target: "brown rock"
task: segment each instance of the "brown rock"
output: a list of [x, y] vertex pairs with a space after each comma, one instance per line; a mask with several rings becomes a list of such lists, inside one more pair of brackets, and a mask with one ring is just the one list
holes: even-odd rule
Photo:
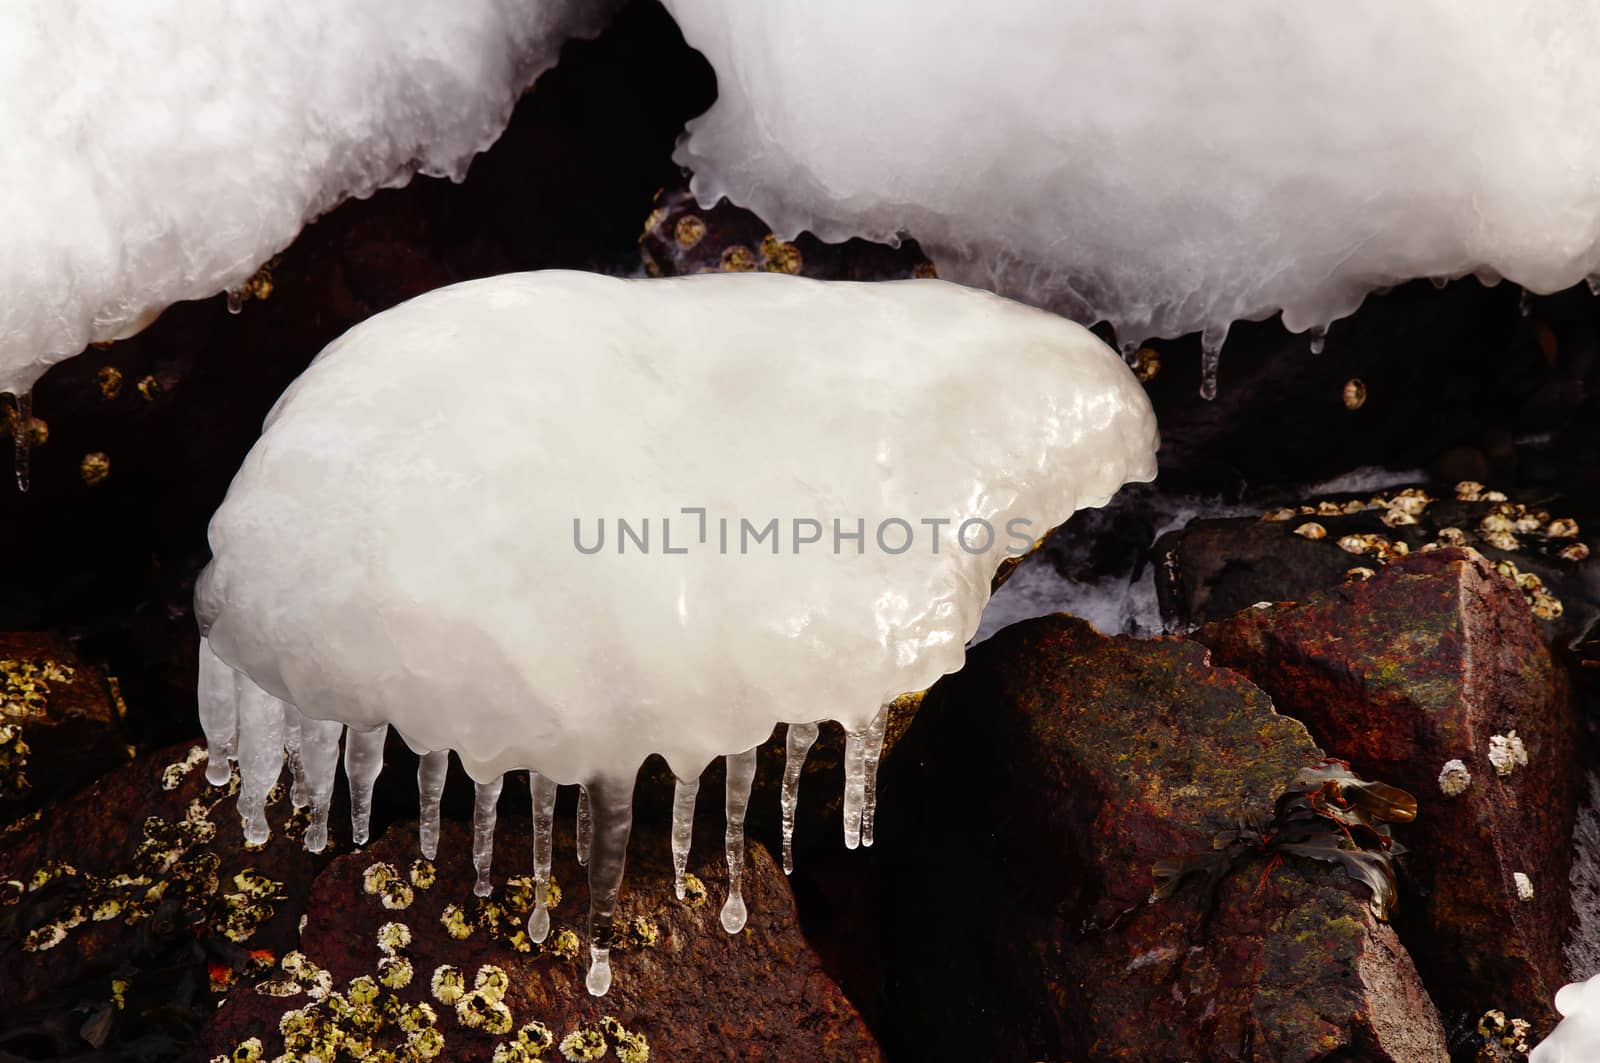
[[888, 972], [881, 1027], [900, 1039], [886, 1048], [908, 1059], [1443, 1061], [1446, 1047], [1436, 1012], [1392, 930], [1373, 916], [1367, 889], [1326, 864], [1298, 858], [1245, 860], [1210, 893], [1191, 879], [1166, 900], [1151, 903], [1156, 862], [1212, 850], [1213, 838], [1242, 821], [1263, 821], [1299, 772], [1323, 759], [1302, 725], [1275, 712], [1267, 697], [1237, 673], [1208, 666], [1204, 650], [1168, 639], [1103, 638], [1074, 617], [1054, 616], [1013, 625], [973, 651], [965, 668], [931, 690], [883, 780], [872, 890]]
[[121, 726], [120, 699], [113, 684], [99, 669], [85, 661], [65, 638], [46, 632], [0, 632], [0, 824], [39, 807], [55, 795], [70, 793], [129, 758]]
[[204, 748], [187, 742], [143, 755], [41, 815], [19, 821], [0, 836], [0, 986], [5, 987], [6, 1014], [0, 1025], [0, 1051], [16, 1036], [50, 1044], [61, 1057], [155, 1041], [175, 1052], [212, 1008], [211, 985], [223, 988], [241, 974], [273, 962], [293, 941], [313, 877], [334, 853], [308, 854], [300, 846], [305, 817], [291, 815], [287, 801], [276, 795], [268, 810], [274, 835], [262, 849], [245, 848], [230, 788], [212, 788], [204, 779]]
[[[624, 925], [612, 954], [614, 981], [605, 998], [590, 997], [583, 984], [587, 967], [587, 888], [564, 817], [557, 824], [554, 875], [564, 894], [551, 911], [551, 933], [542, 947], [526, 939], [527, 896], [508, 886], [507, 876], [527, 873], [528, 820], [506, 817], [499, 821], [496, 888], [489, 907], [472, 895], [471, 832], [465, 825], [445, 823], [432, 886], [413, 885], [405, 908], [388, 909], [364, 889], [364, 875], [382, 861], [406, 877], [418, 850], [414, 824], [397, 824], [367, 851], [339, 858], [316, 881], [300, 946], [305, 958], [328, 972], [339, 998], [312, 1007], [318, 1024], [349, 1029], [352, 1022], [335, 1014], [362, 992], [349, 983], [364, 974], [379, 979], [379, 927], [395, 921], [408, 927], [410, 944], [398, 950], [414, 972], [409, 983], [395, 990], [379, 985], [377, 1008], [394, 1015], [426, 1003], [437, 1013], [434, 1027], [443, 1038], [442, 1060], [486, 1060], [530, 1021], [542, 1023], [556, 1042], [589, 1030], [620, 1059], [619, 1036], [643, 1039], [652, 1061], [719, 1059], [876, 1060], [880, 1054], [857, 1014], [822, 970], [800, 934], [793, 903], [781, 873], [763, 849], [752, 844], [743, 881], [750, 921], [740, 934], [729, 936], [717, 921], [726, 882], [721, 861], [690, 864], [704, 886], [682, 903], [674, 898], [667, 838], [656, 832], [635, 832], [616, 918]], [[208, 1053], [226, 1053], [251, 1034], [262, 1037], [268, 1059], [281, 1050], [280, 1023], [285, 1012], [314, 1004], [303, 991], [281, 998], [243, 984], [229, 998], [202, 1037]], [[500, 968], [509, 977], [502, 1002], [509, 1010], [509, 1032], [494, 1032], [492, 1022], [475, 1028], [430, 985], [441, 964], [462, 971], [469, 992], [485, 964]], [[374, 1046], [392, 1046], [406, 1039], [398, 1020], [375, 1019]], [[463, 938], [451, 935], [441, 918], [450, 904], [461, 909]], [[544, 1058], [562, 1058], [554, 1048]]]
[[[1481, 559], [1456, 550], [1440, 550], [1394, 562], [1366, 582], [1351, 582], [1297, 604], [1254, 609], [1202, 628], [1193, 637], [1211, 648], [1215, 662], [1242, 671], [1270, 694], [1279, 710], [1304, 721], [1317, 741], [1360, 773], [1409, 789], [1420, 800], [1417, 826], [1401, 835], [1414, 852], [1404, 863], [1415, 884], [1416, 902], [1401, 910], [1397, 923], [1440, 1005], [1472, 1021], [1492, 1007], [1528, 1017], [1543, 1034], [1554, 1019], [1549, 1002], [1566, 979], [1561, 940], [1572, 919], [1568, 881], [1571, 835], [1578, 794], [1577, 731], [1563, 671], [1555, 666], [1518, 591]], [[1514, 733], [1527, 754], [1503, 777], [1491, 763], [1491, 737]], [[1451, 760], [1463, 761], [1472, 781], [1458, 797], [1443, 793], [1440, 770]], [[1516, 873], [1529, 876], [1533, 898], [1519, 900]]]

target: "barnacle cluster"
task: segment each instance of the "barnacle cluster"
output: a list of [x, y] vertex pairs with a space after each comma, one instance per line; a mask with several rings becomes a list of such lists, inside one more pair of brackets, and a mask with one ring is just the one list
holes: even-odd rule
[[1485, 1040], [1517, 1053], [1526, 1054], [1531, 1050], [1527, 1038], [1531, 1030], [1531, 1023], [1521, 1018], [1508, 1018], [1502, 1010], [1493, 1009], [1486, 1012], [1478, 1021], [1476, 1031]]
[[[220, 876], [221, 858], [209, 846], [217, 831], [209, 815], [227, 796], [221, 791], [215, 799], [191, 801], [183, 818], [171, 822], [157, 815], [146, 818], [131, 869], [98, 876], [64, 863], [49, 863], [35, 870], [26, 883], [14, 880], [4, 883], [0, 904], [9, 904], [58, 882], [60, 901], [49, 920], [30, 929], [23, 939], [23, 949], [42, 953], [62, 943], [71, 931], [85, 923], [119, 919], [129, 926], [148, 920], [165, 904], [185, 914], [207, 933], [219, 935], [239, 945], [248, 942], [259, 927], [275, 914], [274, 903], [284, 898], [281, 883], [248, 867], [224, 882]], [[235, 973], [226, 967], [212, 971], [214, 984], [224, 989]]]
[[1490, 737], [1488, 759], [1500, 777], [1509, 777], [1517, 768], [1528, 765], [1528, 757], [1525, 745], [1514, 729], [1505, 734], [1495, 734]]
[[0, 658], [0, 718], [11, 722], [42, 718], [46, 709], [53, 684], [66, 684], [74, 682], [75, 670], [48, 658]]
[[[1588, 559], [1589, 546], [1578, 538], [1580, 525], [1570, 517], [1553, 517], [1549, 511], [1510, 501], [1503, 492], [1487, 489], [1477, 481], [1461, 481], [1455, 485], [1455, 500], [1490, 505], [1473, 530], [1479, 543], [1507, 553], [1523, 549], [1526, 536], [1539, 536], [1547, 545], [1547, 551], [1560, 560], [1575, 563]], [[1328, 500], [1270, 510], [1260, 518], [1265, 522], [1287, 522], [1303, 517], [1334, 518], [1377, 510], [1384, 526], [1397, 529], [1415, 525], [1436, 499], [1420, 488], [1405, 489], [1341, 502]], [[1563, 615], [1564, 607], [1559, 598], [1549, 592], [1540, 575], [1520, 570], [1514, 562], [1503, 559], [1493, 562], [1497, 570], [1517, 585], [1533, 614], [1540, 620], [1554, 620]], [[1386, 563], [1411, 553], [1411, 544], [1379, 533], [1357, 532], [1339, 536], [1335, 544], [1347, 553]], [[1438, 527], [1431, 540], [1417, 546], [1418, 553], [1447, 547], [1473, 549], [1466, 530], [1453, 526]], [[1327, 527], [1315, 520], [1301, 522], [1292, 529], [1294, 534], [1313, 541], [1327, 538]], [[1369, 579], [1374, 570], [1364, 565], [1350, 568], [1348, 578]]]
[[[395, 920], [382, 925], [376, 933], [378, 975], [363, 974], [351, 979], [342, 991], [335, 989], [330, 973], [296, 949], [280, 960], [281, 976], [259, 982], [254, 990], [265, 997], [305, 996], [307, 1003], [281, 1013], [277, 1026], [284, 1048], [270, 1063], [346, 1058], [383, 1063], [415, 1063], [440, 1058], [448, 1040], [440, 1009], [427, 1001], [405, 1000], [399, 993], [412, 979], [397, 982], [383, 974], [401, 967], [411, 971], [413, 961], [405, 954], [413, 939], [411, 928]], [[450, 964], [436, 967], [428, 981], [428, 993], [459, 1026], [509, 1038], [493, 1048], [493, 1063], [520, 1063], [547, 1058], [545, 1053], [558, 1042], [547, 1024], [531, 1019], [518, 1028], [508, 998], [511, 976], [500, 965], [484, 964], [474, 973], [469, 990], [466, 973]], [[597, 1027], [576, 1027], [560, 1039], [559, 1050], [567, 1060], [599, 1059], [613, 1048], [620, 1063], [648, 1063], [651, 1053], [645, 1035], [627, 1030], [616, 1018], [607, 1015]], [[267, 1061], [265, 1045], [258, 1036], [241, 1041], [230, 1054], [213, 1057], [212, 1063]]]
[[22, 729], [17, 724], [0, 724], [0, 798], [17, 798], [32, 789], [26, 773], [27, 758], [31, 750], [23, 738]]

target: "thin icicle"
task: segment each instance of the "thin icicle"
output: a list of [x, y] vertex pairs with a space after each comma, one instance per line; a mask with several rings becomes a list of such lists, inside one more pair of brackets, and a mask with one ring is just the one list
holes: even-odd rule
[[13, 427], [14, 455], [14, 477], [20, 492], [26, 493], [29, 489], [31, 481], [31, 445], [32, 399], [31, 389], [15, 395], [16, 406]]
[[604, 996], [612, 983], [609, 957], [616, 900], [623, 877], [627, 845], [632, 823], [633, 778], [593, 781], [584, 786], [591, 805], [593, 826], [591, 859], [588, 870], [591, 902], [589, 928], [591, 963], [585, 983], [592, 996]]
[[301, 757], [301, 715], [295, 706], [285, 703], [283, 732], [286, 764], [291, 779], [290, 798], [292, 804], [296, 809], [305, 807], [307, 803], [307, 790], [305, 773]]
[[856, 849], [860, 841], [862, 816], [865, 804], [866, 756], [866, 743], [867, 727], [857, 731], [847, 731], [844, 762], [846, 780], [843, 799], [843, 817], [844, 843], [847, 849]]
[[242, 312], [244, 297], [242, 289], [236, 288], [226, 289], [226, 309], [231, 314], [236, 315]]
[[580, 866], [586, 866], [590, 858], [593, 829], [589, 795], [586, 787], [580, 787], [576, 816], [576, 848], [577, 860]]
[[345, 737], [344, 764], [350, 791], [352, 840], [355, 845], [364, 845], [369, 841], [371, 804], [374, 784], [383, 767], [383, 754], [388, 732], [387, 723], [365, 730], [350, 727]]
[[1213, 401], [1217, 394], [1220, 359], [1227, 333], [1226, 327], [1205, 329], [1202, 333], [1202, 356], [1201, 367], [1202, 377], [1200, 396], [1207, 401]]
[[433, 860], [437, 854], [440, 825], [440, 804], [448, 772], [449, 760], [448, 749], [423, 754], [420, 758], [417, 775], [419, 795], [419, 842], [422, 855], [429, 860]]
[[742, 930], [747, 920], [747, 910], [742, 896], [741, 883], [745, 859], [745, 841], [744, 822], [757, 763], [757, 750], [753, 748], [743, 753], [726, 756], [726, 810], [725, 851], [729, 880], [729, 894], [721, 912], [721, 923], [729, 934]]
[[197, 682], [197, 696], [201, 726], [206, 737], [208, 754], [206, 777], [209, 783], [218, 786], [226, 784], [230, 779], [229, 761], [237, 759], [238, 723], [238, 678], [233, 669], [215, 655], [207, 638], [200, 639]]
[[263, 845], [271, 834], [264, 810], [266, 798], [281, 773], [284, 759], [284, 704], [241, 675], [239, 679], [239, 724], [238, 735], [241, 784], [237, 806], [244, 823], [244, 833], [247, 844]]
[[817, 739], [819, 732], [818, 724], [790, 724], [786, 728], [786, 758], [780, 798], [782, 825], [782, 859], [784, 874], [793, 874], [793, 837], [799, 785], [807, 755]]
[[1327, 332], [1325, 327], [1318, 326], [1309, 330], [1309, 336], [1308, 347], [1311, 354], [1320, 355], [1325, 351]]
[[528, 932], [532, 942], [542, 943], [549, 934], [548, 890], [553, 854], [553, 820], [558, 784], [534, 771], [529, 773], [533, 809], [535, 906], [528, 919]]
[[677, 779], [674, 792], [671, 834], [671, 846], [674, 868], [674, 888], [676, 897], [681, 900], [685, 897], [685, 874], [692, 841], [695, 807], [700, 781], [698, 777], [692, 780]]
[[861, 844], [869, 848], [873, 843], [876, 798], [877, 775], [888, 718], [889, 706], [884, 706], [869, 724], [864, 741], [864, 772], [865, 778], [861, 828]]
[[339, 742], [345, 726], [338, 721], [313, 719], [296, 711], [299, 735], [299, 760], [302, 772], [303, 793], [311, 808], [311, 819], [304, 836], [304, 847], [308, 852], [322, 852], [328, 839], [328, 817], [340, 754]]
[[503, 776], [488, 783], [476, 783], [473, 825], [473, 864], [477, 875], [474, 887], [474, 895], [481, 897], [488, 897], [493, 889], [491, 875], [495, 829], [497, 818], [497, 808], [504, 781]]

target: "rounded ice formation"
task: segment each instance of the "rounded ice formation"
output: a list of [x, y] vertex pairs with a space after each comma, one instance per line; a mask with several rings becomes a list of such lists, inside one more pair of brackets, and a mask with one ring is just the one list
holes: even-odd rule
[[1600, 1058], [1600, 975], [1584, 981], [1566, 985], [1556, 993], [1555, 1007], [1564, 1017], [1550, 1035], [1533, 1049], [1529, 1057], [1530, 1063], [1589, 1063]]
[[0, 135], [6, 144], [0, 234], [0, 390], [23, 394], [50, 365], [80, 352], [88, 343], [131, 336], [172, 303], [233, 289], [294, 238], [304, 224], [346, 198], [405, 183], [416, 172], [460, 179], [472, 157], [499, 137], [518, 95], [555, 60], [567, 36], [597, 32], [613, 5], [612, 0], [396, 0], [239, 2], [15, 0], [0, 6]]
[[819, 0], [806, 4], [665, 0], [689, 43], [707, 56], [717, 75], [718, 101], [690, 124], [675, 158], [694, 171], [693, 189], [704, 204], [723, 196], [758, 213], [784, 239], [805, 228], [825, 239], [915, 237], [945, 277], [1116, 326], [1120, 343], [1203, 330], [1213, 355], [1231, 322], [1282, 313], [1289, 330], [1316, 329], [1354, 310], [1371, 289], [1420, 276], [1501, 275], [1540, 293], [1563, 289], [1600, 270], [1600, 136], [1589, 107], [1600, 92], [1600, 7], [1571, 0], [1435, 0], [1289, 5], [1263, 0], [1201, 6], [1160, 0], [1036, 0], [999, 7], [970, 0]]
[[604, 928], [620, 881], [635, 773], [648, 754], [662, 754], [680, 781], [677, 820], [689, 823], [700, 773], [714, 756], [727, 756], [731, 893], [723, 924], [743, 925], [737, 878], [755, 747], [781, 722], [791, 725], [790, 758], [804, 758], [818, 721], [837, 720], [847, 732], [846, 840], [870, 844], [875, 771], [887, 703], [961, 667], [998, 565], [1083, 507], [1103, 505], [1123, 483], [1155, 475], [1156, 423], [1143, 389], [1117, 356], [1081, 326], [990, 294], [935, 280], [855, 285], [760, 273], [633, 281], [563, 271], [476, 280], [423, 295], [364, 322], [330, 345], [280, 399], [209, 527], [214, 557], [196, 593], [202, 631], [201, 710], [219, 780], [231, 753], [239, 758], [247, 834], [265, 837], [261, 805], [289, 748], [314, 819], [307, 844], [321, 845], [341, 722], [360, 839], [385, 724], [422, 752], [423, 850], [436, 844], [438, 794], [451, 750], [480, 785], [480, 844], [487, 842], [502, 773], [530, 768], [535, 796], [537, 881], [549, 873], [549, 815], [557, 783], [582, 783], [593, 830], [579, 830]]

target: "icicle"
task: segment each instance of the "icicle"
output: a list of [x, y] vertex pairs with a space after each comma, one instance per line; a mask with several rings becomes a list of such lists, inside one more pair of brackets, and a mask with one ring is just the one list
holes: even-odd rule
[[1446, 276], [1433, 276], [1429, 278], [1433, 288], [1442, 290], [1447, 287], [1451, 279]]
[[13, 424], [14, 462], [14, 475], [19, 491], [25, 493], [29, 490], [31, 479], [31, 440], [32, 400], [31, 389], [15, 394], [16, 407]]
[[792, 843], [799, 785], [807, 755], [818, 737], [819, 729], [817, 724], [792, 724], [787, 725], [786, 740], [786, 758], [780, 800], [782, 827], [782, 861], [785, 874], [792, 874], [793, 867]]
[[197, 683], [197, 696], [201, 726], [206, 737], [208, 754], [206, 777], [208, 782], [216, 786], [225, 785], [230, 779], [229, 761], [237, 758], [238, 722], [238, 677], [232, 668], [218, 658], [211, 648], [208, 638], [202, 637], [200, 641]]
[[241, 787], [238, 797], [238, 810], [244, 822], [246, 843], [257, 845], [265, 843], [270, 834], [265, 812], [266, 798], [281, 773], [284, 757], [283, 733], [284, 725], [284, 704], [241, 675], [239, 679], [239, 719], [238, 734]]
[[304, 797], [311, 808], [311, 819], [304, 836], [304, 848], [310, 852], [322, 852], [328, 839], [328, 817], [340, 754], [339, 743], [345, 726], [338, 721], [322, 720], [305, 717], [291, 706], [290, 711], [298, 717], [299, 757]]
[[419, 819], [419, 838], [421, 853], [427, 860], [433, 860], [437, 854], [440, 823], [440, 804], [448, 772], [449, 762], [448, 749], [423, 754], [420, 759], [417, 774], [420, 810]]
[[284, 737], [285, 761], [291, 778], [290, 799], [294, 808], [306, 807], [306, 779], [301, 757], [301, 714], [295, 706], [285, 703], [284, 712]]
[[1202, 332], [1202, 379], [1200, 395], [1206, 401], [1214, 400], [1217, 393], [1220, 358], [1227, 334], [1227, 328], [1208, 328]]
[[1318, 326], [1309, 330], [1309, 338], [1308, 347], [1311, 355], [1319, 355], [1324, 352], [1326, 344], [1326, 328]]
[[856, 849], [860, 843], [861, 821], [865, 800], [866, 728], [856, 731], [847, 731], [844, 762], [845, 772], [845, 786], [843, 800], [843, 817], [844, 843], [847, 849]]
[[1532, 314], [1533, 306], [1533, 295], [1528, 289], [1524, 288], [1521, 292], [1519, 300], [1519, 314], [1523, 317], [1528, 317]]
[[533, 807], [535, 906], [528, 919], [528, 932], [532, 942], [542, 943], [549, 933], [548, 889], [553, 853], [553, 821], [557, 790], [556, 783], [535, 771], [529, 773]]
[[375, 780], [382, 770], [384, 749], [389, 727], [383, 724], [373, 728], [364, 730], [350, 727], [345, 737], [344, 764], [351, 797], [352, 842], [356, 845], [364, 845], [369, 841], [371, 801]]
[[228, 312], [235, 315], [241, 313], [243, 305], [244, 298], [242, 289], [234, 288], [229, 288], [226, 293], [226, 304]]
[[861, 844], [869, 848], [873, 843], [876, 800], [876, 780], [888, 718], [888, 706], [884, 706], [869, 724], [864, 741], [864, 795], [861, 825]]
[[616, 900], [623, 876], [627, 845], [632, 823], [633, 778], [590, 781], [584, 788], [590, 799], [593, 826], [591, 859], [588, 870], [591, 901], [589, 927], [591, 963], [586, 982], [588, 992], [594, 996], [604, 996], [612, 983], [609, 956]]
[[676, 897], [681, 900], [685, 897], [685, 874], [692, 841], [695, 806], [701, 780], [697, 777], [692, 780], [677, 779], [674, 793], [671, 834], [671, 848], [674, 866], [674, 887]]
[[1138, 353], [1140, 349], [1140, 345], [1136, 343], [1126, 342], [1121, 344], [1120, 351], [1126, 364], [1131, 368], [1136, 368], [1138, 364]]
[[586, 788], [580, 787], [576, 817], [576, 850], [577, 860], [580, 866], [586, 866], [589, 862], [592, 840], [592, 822], [589, 796]]
[[1586, 284], [1592, 295], [1600, 296], [1600, 274], [1592, 274], [1586, 277]]
[[498, 802], [503, 788], [503, 776], [488, 783], [475, 783], [473, 862], [477, 875], [474, 890], [475, 896], [488, 897], [492, 891], [491, 871]]
[[745, 859], [745, 841], [744, 822], [757, 763], [757, 749], [753, 748], [743, 753], [726, 756], [726, 810], [725, 851], [729, 880], [729, 894], [721, 912], [721, 923], [729, 934], [737, 933], [746, 925], [747, 913], [741, 890], [741, 882]]

